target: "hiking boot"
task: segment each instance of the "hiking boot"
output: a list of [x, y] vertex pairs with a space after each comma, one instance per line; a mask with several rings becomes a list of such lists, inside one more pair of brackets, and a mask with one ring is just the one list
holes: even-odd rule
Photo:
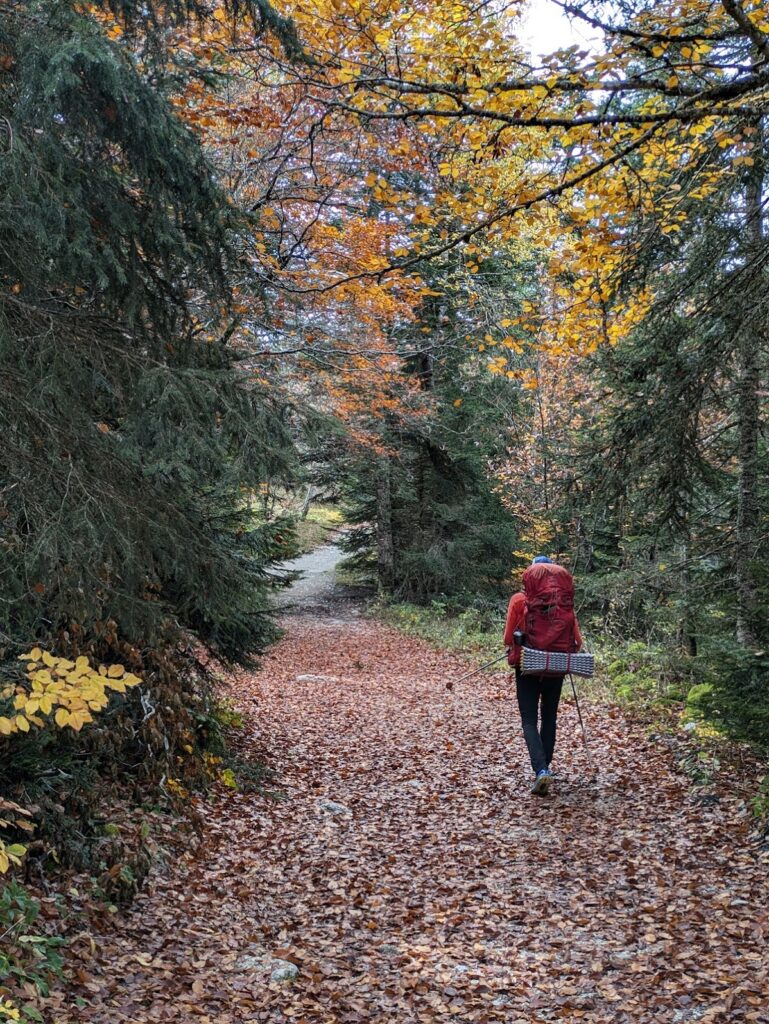
[[551, 771], [547, 768], [541, 770], [537, 775], [531, 790], [532, 794], [543, 796], [547, 795], [553, 776]]

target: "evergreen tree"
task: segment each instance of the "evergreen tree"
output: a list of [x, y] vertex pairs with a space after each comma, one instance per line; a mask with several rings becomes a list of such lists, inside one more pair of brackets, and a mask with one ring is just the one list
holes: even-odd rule
[[254, 523], [247, 496], [263, 479], [287, 473], [291, 447], [280, 407], [242, 371], [225, 329], [237, 221], [190, 131], [179, 121], [148, 65], [139, 63], [137, 37], [162, 13], [159, 5], [116, 5], [135, 20], [131, 46], [108, 39], [99, 24], [76, 4], [62, 1], [5, 4], [0, 22], [0, 284], [0, 548], [0, 634], [8, 654], [35, 641], [58, 643], [114, 632], [139, 647], [174, 641], [180, 630], [191, 630], [216, 653], [238, 659], [259, 648], [272, 633], [265, 607], [280, 525]]

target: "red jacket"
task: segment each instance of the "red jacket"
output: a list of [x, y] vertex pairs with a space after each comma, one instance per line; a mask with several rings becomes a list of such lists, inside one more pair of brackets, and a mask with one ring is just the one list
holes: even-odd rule
[[[523, 631], [524, 621], [525, 597], [524, 592], [518, 592], [511, 597], [508, 608], [503, 636], [503, 644], [510, 649], [508, 660], [509, 665], [516, 665], [520, 663], [521, 648], [514, 645], [513, 634], [517, 629]], [[577, 651], [581, 648], [583, 641], [576, 615], [574, 619], [575, 625], [575, 634], [574, 638]]]

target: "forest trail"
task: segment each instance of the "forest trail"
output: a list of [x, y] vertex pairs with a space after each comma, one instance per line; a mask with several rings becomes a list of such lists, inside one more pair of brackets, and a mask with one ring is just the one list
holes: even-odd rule
[[723, 790], [698, 803], [664, 743], [648, 738], [613, 709], [584, 708], [602, 785], [593, 787], [572, 702], [562, 708], [555, 795], [544, 800], [530, 797], [528, 767], [506, 673], [486, 675], [448, 692], [444, 683], [468, 670], [465, 662], [352, 613], [335, 614], [294, 614], [284, 622], [288, 632], [256, 673], [238, 680], [231, 693], [246, 717], [244, 748], [269, 759], [282, 800], [245, 792], [225, 795], [206, 811], [207, 833], [197, 851], [157, 876], [128, 913], [106, 920], [83, 959], [67, 1005], [51, 1018], [61, 1024], [245, 1024], [288, 1021], [309, 1024], [524, 1022], [768, 1022], [766, 858], [749, 840], [750, 818], [737, 796]]
[[[284, 568], [301, 574], [291, 587], [281, 593], [278, 603], [279, 608], [289, 613], [302, 614], [338, 611], [346, 602], [345, 590], [336, 581], [336, 568], [344, 556], [340, 547], [335, 543], [328, 543], [283, 564]], [[348, 610], [358, 611], [357, 607], [347, 602]]]

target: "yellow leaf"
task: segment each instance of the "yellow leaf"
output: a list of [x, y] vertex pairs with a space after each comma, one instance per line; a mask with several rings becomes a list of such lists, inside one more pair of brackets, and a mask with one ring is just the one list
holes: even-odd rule
[[55, 715], [55, 721], [58, 726], [62, 727], [66, 726], [70, 718], [70, 712], [63, 708], [59, 708]]
[[111, 678], [119, 678], [125, 674], [125, 669], [123, 665], [119, 664], [114, 664], [109, 667], [107, 675]]
[[21, 715], [17, 715], [15, 719], [15, 723], [17, 727], [20, 731], [25, 733], [30, 731], [30, 725], [28, 721], [25, 717]]
[[16, 727], [13, 721], [6, 717], [0, 715], [0, 735], [9, 735], [17, 731]]
[[86, 711], [79, 711], [71, 713], [68, 725], [75, 731], [79, 732], [82, 728], [83, 725], [93, 720], [90, 714]]

